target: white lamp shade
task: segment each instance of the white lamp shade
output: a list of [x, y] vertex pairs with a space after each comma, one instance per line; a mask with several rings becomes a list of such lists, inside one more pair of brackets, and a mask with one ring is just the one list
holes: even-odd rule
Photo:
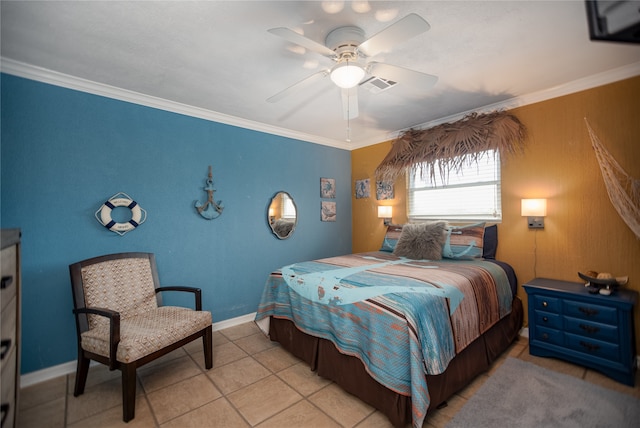
[[529, 217], [545, 217], [547, 208], [546, 199], [521, 199], [521, 215]]
[[335, 66], [331, 72], [330, 78], [338, 87], [346, 89], [354, 87], [361, 81], [365, 74], [364, 68], [346, 61]]
[[392, 207], [390, 206], [378, 206], [378, 218], [391, 218], [392, 216]]

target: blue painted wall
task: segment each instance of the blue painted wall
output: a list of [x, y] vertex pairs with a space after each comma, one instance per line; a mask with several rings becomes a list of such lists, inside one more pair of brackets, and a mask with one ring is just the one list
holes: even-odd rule
[[[299, 261], [351, 252], [350, 152], [167, 112], [2, 74], [1, 79], [1, 228], [22, 228], [22, 271], [23, 277], [22, 374], [74, 360], [76, 345], [68, 265], [79, 260], [112, 252], [144, 251], [155, 252], [162, 285], [189, 285], [203, 288], [203, 308], [212, 311], [215, 322], [255, 312], [269, 271]], [[107, 198], [120, 191], [127, 193], [148, 212], [148, 220], [137, 229], [121, 237], [105, 229], [94, 219], [94, 213]], [[277, 240], [268, 227], [265, 214], [271, 198], [278, 190], [289, 191], [298, 206], [299, 220], [295, 233], [289, 240]], [[204, 187], [209, 164], [213, 166], [216, 200], [222, 200], [226, 209], [216, 220], [205, 220], [195, 212], [194, 201], [206, 201]], [[320, 177], [336, 178], [337, 222], [320, 222]]]

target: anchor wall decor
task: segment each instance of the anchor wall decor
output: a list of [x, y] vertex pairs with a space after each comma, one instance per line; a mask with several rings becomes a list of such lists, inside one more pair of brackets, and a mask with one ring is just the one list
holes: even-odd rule
[[214, 219], [220, 216], [224, 208], [222, 201], [214, 202], [214, 193], [216, 189], [213, 186], [212, 171], [212, 167], [210, 164], [209, 169], [208, 178], [206, 181], [206, 185], [203, 189], [207, 192], [208, 198], [204, 204], [199, 201], [195, 201], [195, 207], [200, 215], [204, 218], [210, 220]]

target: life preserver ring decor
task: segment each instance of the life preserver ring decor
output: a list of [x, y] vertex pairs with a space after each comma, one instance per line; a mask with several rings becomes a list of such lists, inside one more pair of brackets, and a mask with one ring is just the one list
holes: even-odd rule
[[[122, 236], [126, 233], [136, 228], [146, 220], [147, 215], [145, 210], [140, 207], [140, 205], [125, 193], [119, 192], [104, 202], [100, 208], [95, 213], [96, 220], [106, 228]], [[112, 219], [112, 210], [117, 207], [125, 207], [131, 209], [131, 218], [126, 222], [117, 222]]]

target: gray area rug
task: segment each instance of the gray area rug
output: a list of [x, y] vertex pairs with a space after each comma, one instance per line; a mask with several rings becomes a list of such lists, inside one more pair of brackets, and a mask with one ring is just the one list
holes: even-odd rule
[[521, 360], [509, 357], [467, 402], [446, 426], [446, 428], [467, 427], [481, 428], [512, 427], [631, 427], [640, 428], [640, 400], [628, 395], [601, 387], [571, 376], [555, 372]]

